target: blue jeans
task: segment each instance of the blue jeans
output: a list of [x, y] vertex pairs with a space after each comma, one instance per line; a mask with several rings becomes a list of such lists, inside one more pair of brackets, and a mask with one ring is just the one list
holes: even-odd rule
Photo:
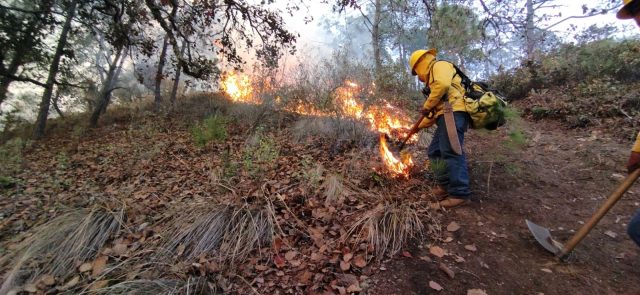
[[[465, 154], [459, 155], [455, 154], [452, 149], [448, 137], [443, 114], [436, 119], [437, 128], [428, 149], [428, 156], [432, 165], [432, 169], [439, 184], [445, 188], [451, 197], [465, 199], [469, 199], [471, 194], [469, 187], [469, 178]], [[461, 147], [464, 141], [464, 134], [468, 129], [470, 117], [466, 112], [454, 112], [457, 133]]]
[[632, 218], [628, 225], [627, 230], [628, 235], [629, 235], [634, 242], [639, 246], [640, 246], [640, 210], [638, 210]]

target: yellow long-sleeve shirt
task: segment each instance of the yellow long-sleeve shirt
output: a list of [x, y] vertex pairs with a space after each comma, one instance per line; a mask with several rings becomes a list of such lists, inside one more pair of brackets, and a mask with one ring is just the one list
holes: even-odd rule
[[634, 145], [632, 149], [633, 152], [639, 152], [640, 154], [640, 132], [639, 132]]

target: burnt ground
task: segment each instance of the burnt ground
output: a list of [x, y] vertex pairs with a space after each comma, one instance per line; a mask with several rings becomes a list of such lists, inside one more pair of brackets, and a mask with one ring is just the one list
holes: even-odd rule
[[[429, 254], [429, 245], [412, 244], [411, 257], [395, 258], [384, 263], [385, 270], [372, 276], [371, 294], [464, 294], [471, 289], [481, 289], [490, 294], [640, 294], [638, 259], [640, 250], [626, 235], [626, 224], [640, 204], [640, 186], [636, 183], [577, 247], [567, 261], [559, 261], [537, 244], [527, 228], [524, 220], [529, 219], [550, 229], [555, 239], [565, 242], [593, 214], [626, 175], [624, 168], [631, 144], [618, 142], [612, 134], [606, 134], [596, 129], [569, 129], [554, 121], [528, 121], [521, 125], [528, 141], [520, 147], [504, 145], [507, 138], [504, 131], [492, 135], [470, 131], [467, 140], [474, 193], [473, 202], [468, 206], [442, 213], [443, 223], [457, 222], [461, 229], [446, 234], [454, 238], [449, 242], [435, 243], [448, 253], [441, 259]], [[438, 267], [442, 262], [456, 274], [453, 279]], [[430, 280], [437, 283], [443, 288], [440, 292], [429, 287]], [[474, 245], [477, 251], [466, 250], [465, 245]]]

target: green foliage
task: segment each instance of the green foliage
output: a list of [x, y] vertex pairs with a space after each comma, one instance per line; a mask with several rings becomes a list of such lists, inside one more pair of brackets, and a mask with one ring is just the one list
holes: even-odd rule
[[441, 159], [435, 159], [429, 162], [431, 171], [436, 175], [440, 175], [446, 173], [447, 165], [445, 161]]
[[470, 56], [474, 53], [472, 45], [481, 39], [483, 32], [482, 26], [478, 18], [473, 9], [460, 5], [445, 4], [440, 6], [433, 16], [432, 25], [428, 32], [428, 47], [436, 48], [445, 55], [450, 54], [452, 58], [458, 58]]
[[6, 180], [10, 179], [14, 175], [21, 171], [23, 160], [23, 151], [25, 146], [28, 143], [20, 138], [15, 138], [8, 141], [0, 146], [0, 176], [7, 178]]
[[202, 122], [196, 126], [191, 129], [191, 134], [193, 138], [196, 145], [200, 147], [204, 147], [208, 142], [212, 141], [221, 141], [227, 138], [227, 134], [226, 127], [227, 123], [227, 119], [223, 116], [219, 115], [214, 115], [207, 118]]
[[606, 39], [577, 45], [573, 44], [564, 44], [555, 50], [542, 56], [531, 65], [519, 67], [509, 71], [502, 71], [492, 77], [492, 83], [506, 95], [512, 99], [524, 98], [534, 86], [548, 88], [556, 86], [583, 84], [582, 89], [592, 95], [605, 92], [610, 93], [611, 85], [617, 82], [627, 82], [640, 80], [640, 40], [629, 40], [619, 41], [611, 39]]
[[0, 189], [9, 188], [14, 186], [17, 182], [17, 180], [11, 177], [0, 175]]
[[274, 138], [264, 134], [264, 133], [260, 127], [248, 142], [243, 152], [242, 161], [244, 170], [251, 176], [256, 176], [274, 166], [275, 162], [279, 155], [279, 148]]
[[319, 163], [313, 159], [310, 155], [304, 155], [301, 162], [302, 166], [302, 170], [299, 174], [299, 179], [312, 188], [317, 188], [321, 185], [322, 179], [323, 181], [324, 168], [321, 163]]
[[524, 132], [522, 127], [524, 123], [521, 116], [521, 112], [514, 107], [510, 106], [505, 109], [505, 117], [507, 121], [508, 131], [508, 140], [503, 143], [509, 148], [515, 149], [524, 147], [527, 142], [526, 136]]

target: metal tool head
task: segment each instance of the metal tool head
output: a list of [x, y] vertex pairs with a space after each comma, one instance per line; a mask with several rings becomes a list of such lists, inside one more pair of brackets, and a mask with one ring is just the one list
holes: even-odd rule
[[538, 225], [526, 219], [525, 221], [530, 231], [539, 244], [543, 246], [546, 250], [556, 255], [562, 250], [563, 246], [560, 242], [555, 241], [551, 236], [550, 231], [546, 228]]

